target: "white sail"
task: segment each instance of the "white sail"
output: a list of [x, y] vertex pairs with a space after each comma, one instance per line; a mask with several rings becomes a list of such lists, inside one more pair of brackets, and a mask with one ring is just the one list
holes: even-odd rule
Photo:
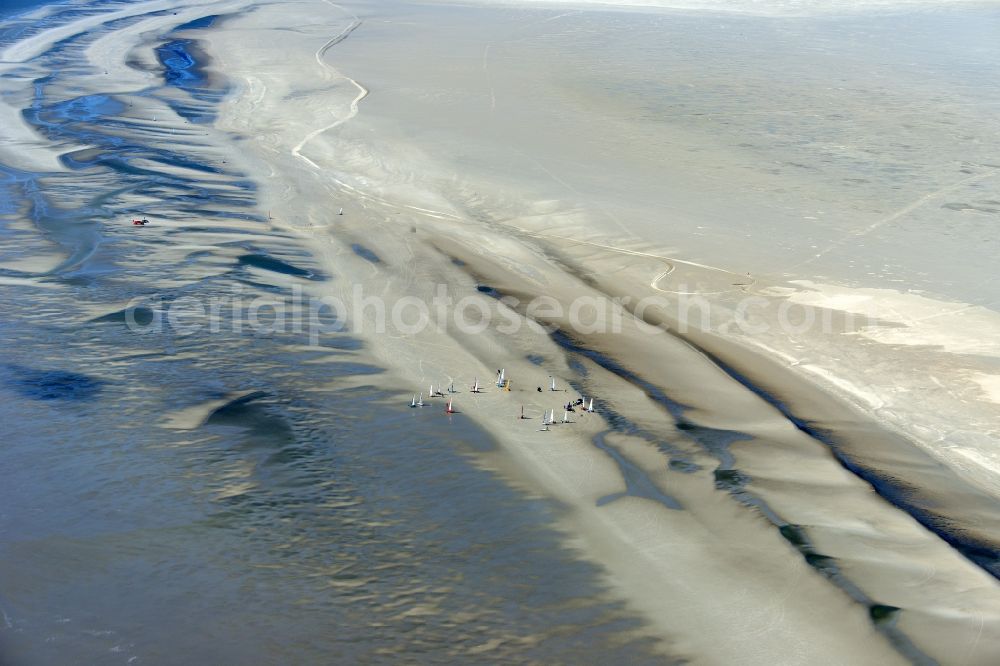
[[563, 423], [569, 423], [569, 413], [568, 411], [564, 411], [564, 416], [562, 420]]
[[593, 406], [594, 401], [591, 397], [587, 411], [590, 412], [594, 412], [594, 404]]
[[411, 399], [411, 403], [410, 407], [413, 408], [417, 407], [416, 397], [415, 393]]
[[556, 391], [556, 381], [554, 377], [550, 377], [550, 391]]
[[425, 405], [424, 404], [422, 398], [422, 392], [419, 396], [418, 403], [417, 401], [417, 406], [421, 407]]

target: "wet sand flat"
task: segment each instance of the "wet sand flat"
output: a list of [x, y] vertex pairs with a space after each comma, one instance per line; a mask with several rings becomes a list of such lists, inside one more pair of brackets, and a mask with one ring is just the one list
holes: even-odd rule
[[[45, 168], [53, 182], [131, 137], [144, 137], [119, 172], [137, 181], [106, 200], [102, 172], [80, 171], [78, 197], [89, 204], [159, 208], [155, 236], [121, 245], [162, 269], [144, 287], [153, 323], [183, 296], [250, 289], [282, 313], [306, 308], [288, 293], [352, 304], [359, 291], [386, 304], [432, 304], [443, 287], [452, 300], [424, 326], [382, 325], [378, 306], [347, 310], [319, 339], [237, 331], [145, 338], [184, 381], [158, 389], [169, 406], [151, 422], [163, 470], [197, 450], [183, 483], [227, 507], [208, 521], [235, 522], [229, 542], [189, 534], [178, 553], [210, 547], [214, 571], [227, 571], [212, 544], [250, 544], [275, 521], [286, 543], [248, 558], [263, 569], [304, 543], [305, 569], [281, 569], [283, 580], [319, 582], [301, 601], [281, 598], [284, 618], [308, 618], [303, 630], [270, 629], [292, 641], [268, 658], [335, 652], [334, 659], [409, 657], [426, 648], [439, 660], [531, 658], [601, 663], [616, 652], [624, 660], [705, 663], [994, 663], [1000, 651], [1000, 594], [997, 546], [1000, 500], [989, 464], [966, 465], [996, 442], [996, 406], [961, 382], [987, 387], [996, 362], [990, 350], [962, 348], [957, 330], [972, 322], [988, 337], [994, 324], [982, 278], [993, 241], [956, 201], [972, 201], [981, 216], [995, 186], [988, 148], [973, 141], [962, 151], [937, 130], [945, 122], [956, 137], [985, 123], [994, 92], [972, 93], [942, 119], [939, 98], [983, 75], [956, 54], [920, 50], [934, 22], [921, 12], [801, 16], [714, 13], [706, 6], [671, 9], [306, 0], [272, 5], [234, 1], [209, 11], [196, 3], [139, 3], [116, 8], [121, 25], [88, 15], [6, 47], [7, 117], [31, 100], [23, 83], [62, 36], [108, 28], [80, 47], [80, 73], [56, 93], [90, 100], [86, 108], [39, 103], [4, 135], [2, 153], [14, 184]], [[11, 279], [59, 286], [49, 311], [63, 310], [78, 284], [97, 285], [99, 296], [74, 316], [79, 325], [121, 326], [132, 294], [115, 275], [117, 257], [95, 229], [5, 212], [27, 234], [40, 227], [58, 242], [9, 247]], [[25, 386], [71, 383], [87, 399], [129, 385], [146, 344], [129, 350], [97, 380], [100, 346], [76, 358], [87, 374], [43, 377], [24, 369], [11, 390], [30, 402]], [[17, 523], [18, 543], [2, 552], [12, 567], [39, 577], [81, 548], [105, 554], [106, 544], [65, 542]], [[305, 506], [378, 507], [347, 518], [376, 555], [337, 550], [310, 529], [342, 530]], [[45, 615], [26, 587], [10, 576], [0, 592], [9, 630]], [[540, 519], [509, 537], [528, 546], [494, 561], [519, 501], [538, 502]], [[242, 598], [235, 582], [218, 601], [217, 654], [239, 657], [227, 604]], [[354, 647], [314, 645], [324, 612], [344, 612]], [[531, 633], [532, 615], [468, 615], [470, 606], [543, 608], [550, 597], [561, 610]], [[553, 545], [578, 575], [546, 588], [536, 582], [547, 565], [536, 553]], [[583, 396], [596, 405], [540, 430], [542, 413]], [[967, 307], [974, 317], [935, 329], [937, 348], [918, 341], [937, 314]], [[462, 540], [482, 505], [478, 492], [512, 508]], [[962, 8], [945, 15], [955, 35], [993, 11]], [[533, 573], [519, 593], [483, 585], [516, 574], [524, 561]], [[824, 326], [788, 326], [792, 306], [814, 308]], [[918, 418], [928, 366], [936, 384], [933, 415]], [[909, 27], [893, 56], [880, 55], [878, 37]], [[396, 580], [392, 554], [428, 553]], [[427, 389], [455, 384], [453, 415]], [[409, 520], [436, 536], [425, 542], [399, 527]], [[142, 633], [109, 611], [114, 631]], [[591, 587], [577, 600], [563, 594], [582, 580]], [[134, 93], [163, 77], [168, 85], [156, 94]], [[428, 407], [409, 410], [410, 393], [424, 393]], [[507, 391], [491, 382], [498, 367], [512, 381]], [[933, 244], [943, 265], [923, 273]], [[411, 513], [396, 503], [407, 492], [418, 498]], [[26, 564], [40, 550], [53, 555], [34, 569]], [[80, 134], [59, 133], [61, 112]], [[391, 584], [405, 580], [406, 598], [392, 597]], [[231, 443], [222, 461], [207, 443]], [[390, 649], [409, 626], [420, 634]], [[65, 261], [43, 271], [55, 248]], [[959, 73], [944, 84], [936, 67]]]

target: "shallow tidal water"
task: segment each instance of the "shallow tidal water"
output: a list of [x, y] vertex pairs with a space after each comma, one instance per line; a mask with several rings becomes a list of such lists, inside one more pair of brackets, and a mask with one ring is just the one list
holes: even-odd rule
[[[228, 17], [206, 14], [173, 31], [145, 30], [127, 64], [150, 77], [130, 91], [86, 65], [85, 51], [99, 39], [170, 11], [120, 18], [66, 38], [2, 75], [3, 97], [58, 154], [62, 170], [40, 171], [0, 159], [0, 664], [84, 663], [629, 663], [669, 662], [592, 564], [557, 529], [562, 507], [517, 491], [481, 464], [496, 444], [462, 414], [447, 418], [440, 403], [408, 410], [410, 390], [371, 362], [363, 342], [346, 332], [329, 332], [314, 346], [303, 331], [268, 332], [268, 317], [304, 315], [293, 295], [353, 281], [345, 269], [319, 262], [261, 209], [246, 151], [225, 149], [248, 136], [224, 136], [213, 126], [231, 86], [198, 39], [198, 30], [224, 29]], [[985, 303], [996, 293], [982, 277], [994, 258], [993, 89], [982, 90], [1000, 53], [990, 35], [996, 12], [917, 13], [904, 18], [835, 16], [819, 20], [653, 12], [396, 3], [363, 5], [363, 23], [325, 59], [371, 88], [357, 118], [309, 144], [360, 170], [340, 149], [389, 150], [390, 180], [417, 183], [479, 223], [535, 200], [577, 212], [622, 236], [766, 274], [909, 283], [947, 297]], [[602, 406], [611, 432], [645, 438], [678, 475], [702, 471], [691, 452], [708, 454], [716, 489], [759, 512], [796, 553], [868, 611], [874, 627], [914, 664], [932, 660], [908, 641], [922, 627], [852, 582], [852, 571], [810, 542], [810, 527], [789, 523], [757, 496], [732, 449], [744, 433], [698, 426], [685, 417], [688, 407], [599, 355], [557, 338], [582, 377], [585, 358], [636, 386], [668, 412], [686, 438], [680, 445]], [[605, 432], [592, 442], [619, 465], [625, 491], [596, 499], [599, 506], [638, 496], [679, 512], [693, 507], [658, 489]], [[0, 49], [55, 26], [135, 2], [57, 6], [41, 21], [15, 19], [0, 25]], [[392, 259], [387, 247], [347, 240], [351, 251], [374, 267]], [[938, 28], [978, 54], [923, 49]], [[207, 330], [195, 306], [222, 302], [220, 329]], [[348, 15], [334, 6], [315, 32], [340, 30]], [[882, 258], [905, 241], [921, 248], [890, 265]], [[872, 487], [898, 507], [905, 506], [869, 475]], [[735, 565], [716, 579], [740, 587]], [[979, 564], [996, 574], [993, 548]], [[153, 220], [145, 229], [128, 222], [141, 214]], [[286, 308], [252, 310], [254, 299]], [[973, 16], [990, 17], [971, 31]]]
[[[495, 663], [656, 663], [650, 640], [635, 637], [641, 622], [605, 594], [598, 569], [577, 557], [554, 527], [560, 507], [524, 496], [474, 462], [471, 453], [494, 447], [488, 436], [461, 416], [445, 417], [442, 404], [411, 411], [381, 369], [366, 363], [362, 343], [345, 333], [325, 336], [319, 346], [308, 346], [305, 334], [237, 330], [245, 311], [228, 308], [221, 330], [188, 333], [160, 316], [165, 302], [287, 296], [291, 287], [347, 278], [324, 270], [254, 208], [254, 187], [234, 164], [197, 157], [198, 125], [209, 122], [226, 84], [200, 74], [198, 45], [169, 34], [158, 36], [161, 84], [133, 92], [169, 105], [193, 126], [183, 137], [168, 136], [131, 112], [130, 95], [73, 92], [74, 61], [98, 31], [61, 41], [16, 72], [35, 80], [23, 114], [36, 131], [60, 147], [66, 172], [36, 173], [0, 164], [0, 424], [0, 664], [103, 663], [379, 663], [408, 658], [430, 663], [480, 658]], [[75, 7], [55, 10], [45, 25], [71, 20], [85, 10]], [[151, 227], [133, 228], [128, 220], [138, 210], [154, 219]], [[40, 26], [4, 32], [9, 44]], [[126, 18], [101, 30], [128, 26]]]

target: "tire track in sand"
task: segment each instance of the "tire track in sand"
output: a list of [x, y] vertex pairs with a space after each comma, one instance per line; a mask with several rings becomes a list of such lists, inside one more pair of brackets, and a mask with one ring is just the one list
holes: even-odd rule
[[367, 89], [354, 79], [341, 73], [326, 63], [323, 59], [327, 51], [335, 45], [343, 41], [362, 24], [361, 19], [343, 7], [327, 0], [323, 1], [353, 17], [350, 25], [319, 48], [315, 55], [316, 61], [321, 67], [325, 78], [328, 79], [331, 72], [347, 80], [357, 89], [358, 93], [350, 104], [348, 114], [332, 123], [314, 130], [308, 134], [291, 150], [291, 154], [307, 163], [317, 170], [322, 169], [317, 164], [300, 153], [306, 144], [319, 135], [335, 128], [349, 121], [358, 114], [359, 104], [369, 93]]

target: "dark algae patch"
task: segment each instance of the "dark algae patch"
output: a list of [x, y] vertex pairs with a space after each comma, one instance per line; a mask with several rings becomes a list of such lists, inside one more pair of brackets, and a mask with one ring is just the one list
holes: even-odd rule
[[878, 604], [874, 604], [869, 607], [869, 614], [872, 621], [876, 625], [892, 623], [898, 615], [900, 608], [888, 605]]
[[23, 396], [37, 400], [84, 401], [95, 397], [104, 385], [103, 381], [86, 375], [62, 370], [45, 370], [10, 364], [5, 367], [8, 374], [7, 383]]
[[798, 548], [802, 548], [809, 545], [808, 539], [803, 529], [797, 525], [787, 524], [780, 527], [779, 531], [782, 536], [793, 545]]
[[836, 560], [832, 557], [816, 552], [805, 530], [801, 525], [785, 524], [779, 527], [779, 533], [800, 552], [807, 563], [811, 566], [827, 576], [834, 576], [840, 573], [836, 564]]
[[494, 298], [500, 298], [500, 294], [492, 287], [488, 285], [481, 284], [476, 286], [477, 291], [481, 293], [486, 294]]
[[714, 474], [716, 488], [724, 490], [733, 491], [741, 490], [750, 480], [748, 476], [734, 469], [715, 469]]

